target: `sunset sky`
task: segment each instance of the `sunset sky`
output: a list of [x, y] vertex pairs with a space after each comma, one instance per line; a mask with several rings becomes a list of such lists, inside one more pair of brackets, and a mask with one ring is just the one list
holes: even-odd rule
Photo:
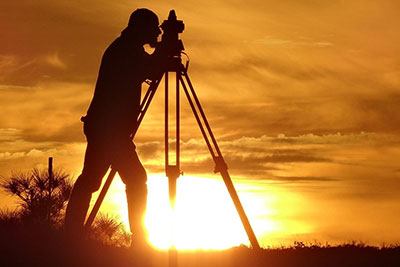
[[[376, 245], [400, 242], [400, 68], [399, 1], [356, 0], [348, 1], [287, 0], [161, 1], [94, 0], [58, 1], [1, 0], [0, 8], [0, 177], [7, 177], [14, 171], [23, 171], [36, 167], [46, 167], [48, 156], [54, 157], [55, 167], [62, 167], [75, 178], [80, 174], [86, 142], [79, 119], [85, 114], [92, 97], [102, 53], [126, 26], [131, 12], [140, 7], [146, 7], [158, 14], [161, 23], [168, 15], [169, 10], [174, 9], [187, 28], [181, 36], [190, 59], [189, 74], [228, 164], [230, 173], [261, 246], [291, 245], [295, 241], [341, 243], [354, 240]], [[191, 237], [190, 245], [180, 240], [182, 248], [221, 248], [246, 243], [247, 239], [221, 179], [213, 173], [214, 165], [185, 99], [182, 103], [182, 169], [185, 174], [178, 183], [178, 207], [181, 235]], [[168, 206], [164, 173], [163, 118], [163, 94], [158, 92], [135, 139], [138, 153], [149, 174], [149, 201], [148, 224], [153, 244], [163, 248], [165, 231], [160, 223]], [[126, 211], [123, 186], [118, 178], [113, 186], [102, 211], [118, 213], [126, 222]], [[13, 199], [0, 192], [0, 208], [15, 207]]]

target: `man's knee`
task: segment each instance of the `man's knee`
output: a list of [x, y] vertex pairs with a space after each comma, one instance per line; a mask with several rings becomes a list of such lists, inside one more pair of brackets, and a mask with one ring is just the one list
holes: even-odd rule
[[147, 175], [146, 171], [143, 166], [140, 166], [137, 171], [137, 175], [136, 173], [137, 180], [141, 183], [146, 184], [147, 182]]
[[77, 190], [83, 192], [88, 192], [92, 193], [97, 191], [100, 188], [102, 179], [94, 176], [84, 172], [78, 177], [74, 185], [74, 190]]
[[128, 195], [129, 195], [133, 194], [139, 197], [147, 196], [147, 175], [143, 167], [143, 171], [135, 173], [135, 175], [130, 177], [125, 177], [124, 182], [126, 186], [126, 190]]
[[136, 194], [147, 194], [147, 177], [146, 173], [142, 174], [142, 175], [129, 178], [130, 179], [125, 179], [124, 183], [125, 183], [127, 190], [129, 190], [131, 192], [136, 192]]
[[127, 168], [122, 168], [118, 170], [122, 180], [127, 187], [130, 187], [145, 186], [147, 182], [147, 174], [143, 166], [139, 163], [140, 164], [133, 164]]

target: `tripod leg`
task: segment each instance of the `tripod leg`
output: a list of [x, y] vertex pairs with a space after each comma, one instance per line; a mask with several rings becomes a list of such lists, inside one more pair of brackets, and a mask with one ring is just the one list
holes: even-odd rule
[[[260, 249], [259, 244], [248, 219], [240, 201], [230, 176], [227, 170], [227, 166], [224, 160], [210, 126], [208, 122], [199, 100], [197, 96], [191, 83], [187, 73], [185, 71], [184, 76], [187, 82], [190, 89], [190, 93], [183, 79], [180, 78], [181, 83], [197, 122], [211, 154], [216, 165], [215, 172], [220, 172], [226, 186], [237, 211], [239, 215], [245, 230], [247, 234], [253, 249]], [[207, 133], [210, 136], [214, 149], [212, 147], [211, 143], [208, 138]], [[197, 108], [200, 111], [201, 120], [197, 112]], [[205, 130], [202, 121], [204, 122], [207, 134]], [[214, 148], [216, 152], [215, 154]]]
[[99, 209], [112, 182], [115, 176], [116, 172], [112, 167], [111, 170], [102, 189], [88, 218], [85, 224], [85, 229], [89, 229], [91, 226]]
[[220, 172], [226, 186], [233, 202], [239, 215], [241, 220], [249, 239], [253, 249], [260, 249], [260, 247], [256, 237], [253, 231], [247, 216], [246, 215], [236, 191], [227, 169], [225, 169]]
[[136, 126], [131, 136], [134, 137], [146, 113], [155, 94], [159, 85], [161, 78], [163, 77], [160, 77], [160, 79], [156, 80], [153, 82], [152, 82], [147, 91], [141, 103], [140, 108], [141, 110], [139, 116], [138, 115]]

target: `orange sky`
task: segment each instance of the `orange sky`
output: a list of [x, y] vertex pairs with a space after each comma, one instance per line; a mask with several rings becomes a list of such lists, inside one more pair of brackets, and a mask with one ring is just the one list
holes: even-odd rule
[[[398, 194], [400, 187], [400, 61], [398, 1], [316, 1], [311, 0], [293, 1], [126, 1], [19, 1], [3, 0], [0, 4], [0, 147], [0, 175], [6, 177], [14, 170], [25, 170], [35, 166], [46, 166], [48, 156], [53, 156], [56, 164], [78, 177], [82, 163], [85, 143], [79, 119], [85, 113], [92, 95], [102, 53], [126, 25], [131, 12], [138, 7], [148, 7], [158, 14], [161, 21], [166, 18], [170, 9], [175, 9], [179, 18], [184, 20], [187, 29], [181, 36], [191, 60], [189, 72], [235, 181], [246, 185], [240, 191], [273, 206], [274, 214], [261, 208], [251, 218], [268, 218], [288, 227], [268, 236], [259, 225], [259, 233], [266, 246], [273, 237], [275, 244], [291, 242], [296, 239], [339, 242], [362, 240], [376, 244], [398, 242], [400, 238], [400, 198]], [[163, 117], [162, 96], [157, 96], [136, 138], [138, 152], [149, 173], [163, 173]], [[214, 167], [186, 104], [182, 109], [182, 170], [193, 176], [208, 176]], [[10, 206], [10, 200], [1, 193], [0, 207]]]

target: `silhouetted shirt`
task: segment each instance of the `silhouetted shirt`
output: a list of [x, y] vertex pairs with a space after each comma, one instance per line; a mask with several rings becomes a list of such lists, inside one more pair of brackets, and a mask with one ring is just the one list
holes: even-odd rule
[[103, 56], [93, 98], [84, 120], [88, 125], [89, 131], [100, 131], [92, 134], [113, 133], [120, 135], [129, 135], [135, 127], [137, 117], [140, 111], [141, 90], [141, 86], [144, 81], [154, 75], [157, 71], [158, 64], [155, 56], [147, 54], [142, 46], [123, 34], [118, 38], [108, 47]]

